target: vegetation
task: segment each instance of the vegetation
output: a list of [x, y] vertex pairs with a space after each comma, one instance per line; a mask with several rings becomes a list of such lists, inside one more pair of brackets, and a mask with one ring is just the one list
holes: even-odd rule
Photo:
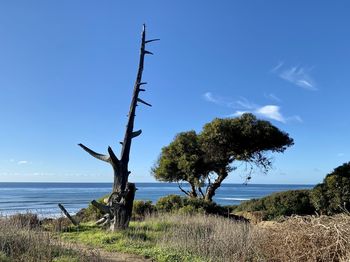
[[[259, 120], [253, 115], [248, 113], [236, 118], [215, 119], [204, 126], [202, 132], [198, 134], [194, 131], [179, 133], [171, 144], [163, 148], [160, 156], [152, 172], [157, 180], [171, 182], [178, 182], [181, 190], [190, 197], [198, 197], [199, 195], [207, 201], [212, 201], [217, 189], [233, 169], [231, 165], [234, 161], [242, 161], [249, 164], [253, 169], [253, 166], [262, 168], [266, 173], [271, 166], [271, 161], [269, 157], [269, 152], [284, 152], [289, 146], [293, 145], [293, 141], [288, 134], [281, 131], [276, 127], [267, 121]], [[183, 180], [190, 184], [191, 188], [189, 192], [185, 191], [180, 185]], [[206, 190], [201, 190], [206, 181], [207, 186]], [[216, 178], [212, 180], [212, 174], [216, 174]]]
[[62, 237], [68, 241], [83, 243], [92, 246], [102, 248], [108, 251], [119, 251], [139, 254], [157, 261], [272, 261], [280, 262], [285, 261], [348, 261], [350, 257], [350, 215], [340, 215], [332, 217], [314, 217], [310, 216], [289, 218], [281, 222], [264, 222], [256, 225], [233, 221], [225, 218], [200, 214], [185, 215], [168, 213], [157, 216], [146, 217], [144, 221], [130, 222], [130, 228], [119, 232], [106, 232], [90, 224], [84, 224], [82, 228], [62, 233]]
[[[150, 201], [135, 200], [133, 205], [132, 218], [134, 220], [141, 220], [150, 215], [157, 213], [170, 213], [191, 214], [196, 213], [209, 214], [213, 214], [226, 217], [230, 216], [230, 214], [236, 206], [230, 206], [224, 207], [216, 204], [216, 203], [208, 201], [202, 199], [190, 198], [177, 195], [169, 195], [161, 198], [154, 204]], [[82, 210], [78, 212], [77, 217], [78, 221], [87, 222], [96, 220], [102, 217], [103, 214], [95, 207], [90, 204], [87, 208]], [[100, 198], [98, 202], [102, 203], [106, 197], [108, 199], [108, 195]]]
[[202, 261], [199, 256], [193, 255], [185, 251], [181, 252], [163, 245], [161, 245], [161, 239], [170, 227], [177, 226], [163, 217], [158, 218], [148, 217], [147, 220], [130, 222], [129, 228], [116, 232], [107, 232], [91, 223], [83, 224], [78, 230], [71, 229], [66, 232], [62, 232], [61, 237], [67, 241], [79, 243], [83, 243], [87, 245], [102, 248], [108, 251], [114, 251], [137, 254], [145, 257], [154, 259], [157, 261], [189, 261]]
[[241, 203], [235, 210], [239, 215], [243, 212], [253, 212], [260, 211], [258, 213], [262, 220], [269, 220], [277, 218], [282, 216], [301, 215], [315, 214], [315, 209], [310, 201], [309, 190], [289, 190], [291, 191], [286, 191], [272, 194], [268, 196], [264, 197], [260, 199], [254, 199], [247, 201]]
[[19, 214], [6, 219], [0, 218], [0, 262], [25, 261], [31, 262], [44, 261], [54, 261], [58, 262], [71, 261], [85, 261], [102, 261], [98, 255], [80, 250], [73, 249], [71, 248], [61, 241], [52, 233], [44, 231], [40, 226], [38, 216], [31, 214]]
[[312, 191], [311, 196], [312, 202], [316, 209], [320, 214], [326, 214], [330, 215], [339, 213], [350, 210], [350, 161], [334, 169], [334, 171], [327, 175], [324, 179], [323, 183], [317, 185]]

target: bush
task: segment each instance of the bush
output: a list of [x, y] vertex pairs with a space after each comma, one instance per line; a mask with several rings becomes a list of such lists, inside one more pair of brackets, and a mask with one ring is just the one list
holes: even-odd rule
[[227, 217], [231, 213], [233, 209], [230, 207], [223, 207], [212, 202], [197, 198], [182, 197], [178, 195], [169, 195], [159, 199], [156, 204], [156, 208], [158, 212], [164, 212], [183, 213], [191, 214], [196, 213], [213, 214]]
[[[137, 220], [143, 219], [147, 214], [151, 214], [155, 211], [155, 207], [156, 206], [152, 205], [152, 201], [146, 201], [134, 200], [133, 207], [132, 215], [132, 219]], [[94, 221], [100, 219], [103, 215], [100, 210], [99, 210], [90, 203], [87, 208], [84, 208], [79, 211], [75, 216], [79, 221], [83, 222]], [[102, 204], [107, 204], [103, 201], [110, 196], [109, 195], [109, 194], [98, 199], [97, 202], [98, 202]]]
[[157, 211], [164, 212], [170, 212], [175, 211], [183, 207], [184, 205], [183, 198], [184, 200], [184, 198], [178, 195], [168, 195], [168, 196], [160, 198], [156, 203], [156, 207]]
[[250, 212], [259, 211], [263, 211], [263, 215], [262, 218], [268, 220], [277, 218], [281, 216], [300, 215], [304, 215], [313, 214], [315, 211], [315, 209], [310, 201], [309, 190], [289, 190], [291, 191], [286, 191], [272, 194], [263, 198], [259, 199], [254, 199], [241, 203], [235, 210], [235, 212], [246, 211]]
[[142, 219], [147, 215], [148, 215], [152, 214], [155, 210], [155, 206], [153, 204], [152, 206], [152, 201], [147, 201], [135, 200], [133, 204], [132, 217], [133, 220], [138, 220]]
[[[90, 203], [87, 208], [84, 208], [78, 211], [78, 212], [75, 216], [76, 219], [81, 222], [85, 222], [92, 221], [100, 219], [103, 215], [100, 210], [99, 210]], [[109, 194], [107, 195], [105, 195], [96, 201], [102, 204], [105, 204], [103, 200], [107, 198], [111, 195]]]
[[326, 214], [330, 215], [350, 210], [350, 161], [334, 169], [334, 171], [326, 176], [323, 183], [319, 184], [312, 190], [311, 195], [311, 200], [317, 211], [322, 214]]
[[38, 227], [40, 223], [39, 219], [37, 215], [38, 214], [27, 213], [23, 214], [19, 213], [9, 217], [9, 222], [14, 225], [20, 228], [25, 228], [32, 229]]

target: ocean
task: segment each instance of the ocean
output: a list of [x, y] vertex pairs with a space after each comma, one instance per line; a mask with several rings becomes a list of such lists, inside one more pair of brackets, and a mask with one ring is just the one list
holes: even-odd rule
[[[61, 202], [72, 215], [82, 208], [87, 207], [89, 202], [111, 192], [112, 187], [112, 183], [14, 183], [0, 182], [0, 215], [10, 215], [16, 213], [34, 212], [43, 217], [56, 217], [61, 214], [57, 204]], [[311, 189], [313, 185], [262, 184], [224, 184], [218, 189], [214, 199], [218, 204], [225, 205], [235, 205], [247, 200], [254, 198], [260, 198], [275, 192], [297, 189]], [[150, 200], [155, 203], [161, 197], [171, 194], [183, 195], [176, 184], [168, 183], [136, 183], [137, 190], [135, 199], [140, 200]]]

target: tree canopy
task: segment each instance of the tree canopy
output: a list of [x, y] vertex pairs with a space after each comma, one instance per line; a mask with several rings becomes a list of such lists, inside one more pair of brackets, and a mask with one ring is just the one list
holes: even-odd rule
[[[215, 193], [216, 189], [220, 187], [222, 182], [234, 168], [230, 165], [235, 161], [242, 161], [261, 168], [266, 172], [271, 166], [271, 160], [269, 156], [269, 152], [284, 152], [289, 146], [293, 145], [293, 139], [286, 133], [280, 130], [267, 121], [257, 119], [253, 114], [248, 113], [236, 118], [216, 118], [212, 122], [205, 124], [202, 131], [198, 134], [194, 131], [185, 132], [179, 133], [169, 145], [163, 148], [159, 158], [152, 170], [153, 174], [157, 180], [171, 182], [178, 182], [181, 190], [190, 196], [197, 197], [198, 193], [207, 200], [211, 201]], [[192, 189], [188, 192], [181, 188], [180, 181], [187, 181], [190, 185]], [[211, 174], [216, 174], [216, 178], [213, 180]], [[202, 190], [202, 186], [206, 186], [206, 191]]]
[[346, 211], [350, 211], [350, 161], [336, 168], [329, 174], [324, 178], [323, 183], [316, 185], [312, 191], [311, 195], [312, 201], [317, 211], [322, 214], [326, 214], [330, 215]]

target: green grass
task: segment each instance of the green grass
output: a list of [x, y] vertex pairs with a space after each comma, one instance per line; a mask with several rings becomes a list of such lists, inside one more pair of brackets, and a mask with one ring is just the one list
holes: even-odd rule
[[135, 254], [154, 259], [159, 262], [192, 261], [197, 262], [206, 260], [185, 252], [180, 252], [170, 248], [165, 247], [159, 244], [159, 240], [166, 232], [171, 227], [173, 227], [177, 225], [164, 221], [155, 220], [150, 218], [142, 222], [131, 222], [128, 229], [117, 232], [108, 232], [90, 223], [84, 223], [78, 228], [71, 228], [69, 232], [62, 232], [61, 235], [62, 239], [67, 241], [86, 244], [94, 247], [98, 247], [111, 252], [115, 251]]

